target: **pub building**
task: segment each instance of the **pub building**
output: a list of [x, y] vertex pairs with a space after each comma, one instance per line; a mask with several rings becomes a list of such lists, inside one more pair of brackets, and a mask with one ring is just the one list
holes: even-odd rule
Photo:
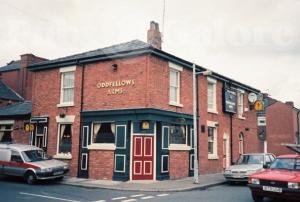
[[[43, 147], [54, 158], [60, 159], [69, 163], [71, 168], [70, 175], [85, 178], [127, 181], [128, 180], [153, 180], [176, 179], [193, 175], [194, 144], [193, 139], [192, 92], [192, 63], [161, 50], [161, 38], [157, 23], [151, 21], [148, 33], [148, 43], [137, 40], [75, 55], [33, 64], [28, 67], [33, 73], [33, 103], [31, 123], [35, 124], [36, 129], [31, 134], [32, 144]], [[261, 151], [261, 143], [257, 136], [257, 120], [256, 113], [251, 109], [247, 97], [250, 92], [258, 94], [258, 90], [213, 72], [210, 76], [198, 75], [197, 84], [199, 129], [198, 143], [200, 174], [221, 172], [226, 167], [230, 165], [242, 152], [256, 152]], [[206, 71], [203, 67], [197, 65], [197, 71]]]

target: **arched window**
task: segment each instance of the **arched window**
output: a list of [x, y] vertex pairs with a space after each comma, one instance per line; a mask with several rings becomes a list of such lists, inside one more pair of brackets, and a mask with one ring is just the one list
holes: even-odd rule
[[244, 152], [244, 134], [241, 132], [239, 135], [239, 154], [243, 154]]

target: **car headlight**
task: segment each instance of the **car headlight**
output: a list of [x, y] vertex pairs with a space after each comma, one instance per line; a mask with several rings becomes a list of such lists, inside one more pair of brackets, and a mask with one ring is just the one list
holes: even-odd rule
[[288, 188], [295, 189], [299, 189], [300, 188], [298, 183], [290, 182], [288, 182]]
[[63, 168], [64, 170], [68, 170], [69, 168], [68, 164], [67, 166], [66, 164]]
[[250, 185], [251, 184], [259, 185], [260, 184], [260, 180], [255, 178], [250, 178], [249, 181]]
[[227, 174], [231, 174], [231, 170], [225, 170], [224, 173]]
[[41, 172], [52, 172], [52, 168], [43, 168], [45, 169], [41, 169]]

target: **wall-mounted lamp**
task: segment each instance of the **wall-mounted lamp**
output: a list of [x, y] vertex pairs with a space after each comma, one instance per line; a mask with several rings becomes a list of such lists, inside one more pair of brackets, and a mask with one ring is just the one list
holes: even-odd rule
[[219, 127], [219, 123], [217, 123], [216, 122], [215, 127]]
[[64, 118], [65, 116], [65, 114], [64, 113], [60, 113], [59, 116], [60, 118]]
[[118, 65], [116, 64], [112, 64], [111, 67], [113, 71], [117, 71], [118, 67]]
[[245, 128], [245, 131], [249, 131], [250, 129], [249, 128]]

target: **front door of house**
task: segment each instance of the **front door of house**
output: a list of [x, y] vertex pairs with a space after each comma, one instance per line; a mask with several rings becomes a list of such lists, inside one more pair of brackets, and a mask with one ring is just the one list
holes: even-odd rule
[[223, 139], [223, 168], [225, 169], [230, 166], [230, 145], [229, 138], [228, 134], [225, 133]]
[[135, 135], [133, 137], [133, 142], [132, 163], [132, 180], [153, 180], [154, 176], [154, 138], [153, 136]]

